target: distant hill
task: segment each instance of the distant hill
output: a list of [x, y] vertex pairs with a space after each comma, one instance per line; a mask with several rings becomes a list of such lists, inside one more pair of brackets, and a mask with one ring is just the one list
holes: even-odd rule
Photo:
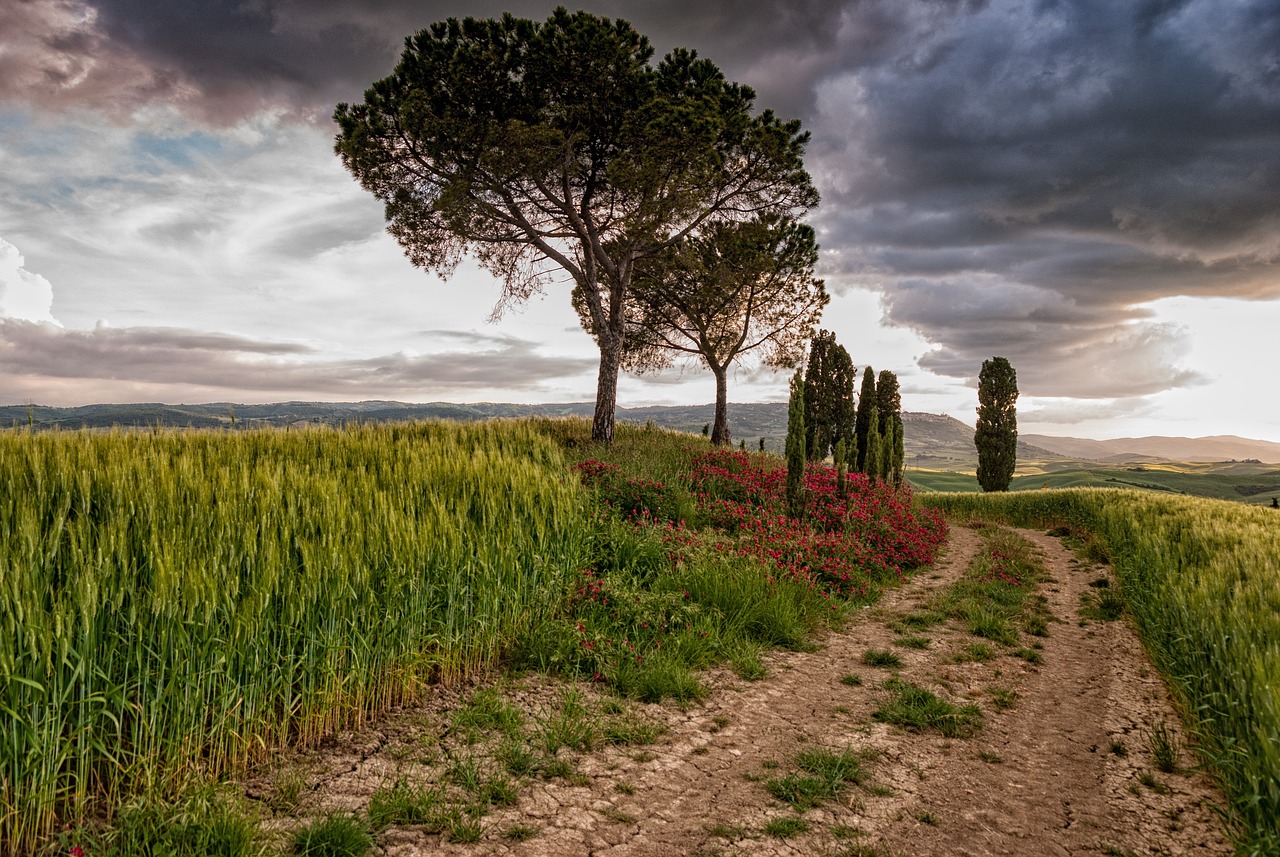
[[1272, 463], [1280, 463], [1280, 443], [1249, 439], [1228, 435], [1193, 438], [1155, 436], [1106, 440], [1093, 440], [1042, 435], [1023, 435], [1022, 439], [1066, 457], [1121, 463], [1135, 463], [1142, 458], [1194, 462], [1217, 462], [1255, 460]]
[[[18, 405], [0, 406], [0, 427], [31, 425], [36, 428], [197, 427], [235, 427], [286, 426], [302, 423], [340, 425], [352, 422], [375, 422], [421, 419], [479, 420], [500, 417], [539, 416], [592, 416], [594, 403], [584, 402], [534, 405], [506, 403], [405, 403], [390, 401], [367, 401], [351, 403], [294, 402], [248, 405], [222, 402], [193, 405], [139, 404], [101, 404], [70, 408]], [[1280, 462], [1280, 443], [1225, 436], [1199, 438], [1153, 437], [1101, 441], [1023, 433], [1019, 438], [1018, 461], [1035, 462], [1040, 472], [1079, 467], [1082, 462], [1102, 462], [1114, 465], [1138, 465], [1160, 460], [1198, 462], [1246, 461]], [[977, 466], [972, 427], [950, 416], [904, 412], [904, 444], [908, 466], [934, 470], [971, 471]], [[729, 405], [729, 418], [734, 438], [743, 440], [753, 450], [764, 437], [767, 449], [781, 452], [786, 433], [786, 403], [746, 403]], [[689, 406], [618, 407], [617, 418], [620, 422], [642, 425], [649, 421], [662, 427], [699, 434], [715, 417], [712, 404]]]

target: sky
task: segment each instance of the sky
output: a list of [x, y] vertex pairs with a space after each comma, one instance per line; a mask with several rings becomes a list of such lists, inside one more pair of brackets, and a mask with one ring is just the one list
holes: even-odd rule
[[[690, 47], [757, 92], [756, 107], [801, 120], [812, 136], [805, 161], [823, 200], [810, 217], [822, 248], [819, 272], [833, 297], [823, 319], [857, 364], [898, 373], [905, 410], [946, 413], [972, 424], [981, 361], [1004, 355], [1018, 371], [1020, 431], [1086, 437], [1234, 434], [1280, 442], [1280, 399], [1274, 379], [1280, 316], [1280, 3], [1270, 0], [781, 0], [752, 3], [600, 0], [572, 7], [630, 20], [662, 56], [673, 47]], [[392, 71], [407, 35], [449, 16], [514, 14], [545, 20], [555, 3], [415, 0], [0, 0], [0, 403], [361, 401], [592, 401], [599, 355], [570, 307], [568, 278], [494, 320], [500, 285], [470, 261], [446, 281], [414, 267], [385, 229], [381, 206], [346, 172], [333, 152], [332, 110]], [[619, 405], [696, 404], [715, 397], [711, 374], [688, 365], [654, 375], [622, 377]], [[788, 377], [748, 361], [730, 378], [730, 401], [783, 401]]]

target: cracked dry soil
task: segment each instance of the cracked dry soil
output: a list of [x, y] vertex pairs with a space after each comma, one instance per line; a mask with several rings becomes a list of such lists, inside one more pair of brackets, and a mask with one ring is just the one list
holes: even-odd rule
[[[1223, 800], [1205, 776], [1187, 771], [1158, 773], [1149, 746], [1151, 727], [1163, 721], [1184, 745], [1180, 763], [1191, 765], [1179, 718], [1128, 621], [1086, 621], [1080, 617], [1081, 594], [1110, 569], [1078, 560], [1057, 539], [1035, 531], [1017, 530], [1040, 550], [1048, 578], [1039, 588], [1053, 617], [1036, 665], [1002, 648], [992, 661], [962, 663], [955, 655], [976, 640], [954, 622], [929, 628], [927, 649], [908, 648], [890, 625], [958, 579], [980, 548], [981, 540], [973, 530], [954, 525], [943, 557], [821, 640], [816, 651], [775, 653], [767, 659], [768, 676], [750, 683], [723, 669], [707, 675], [708, 697], [693, 706], [633, 705], [634, 715], [665, 728], [652, 744], [615, 745], [580, 753], [558, 751], [577, 768], [573, 776], [527, 780], [512, 801], [480, 818], [476, 842], [453, 842], [430, 826], [396, 825], [378, 834], [375, 853], [392, 857], [423, 855], [1167, 855], [1232, 853], [1213, 806]], [[438, 689], [432, 699], [288, 761], [287, 766], [247, 784], [249, 796], [268, 798], [282, 769], [306, 777], [299, 799], [271, 822], [282, 831], [305, 819], [332, 811], [366, 812], [373, 792], [395, 781], [439, 780], [443, 763], [468, 751], [447, 724], [469, 689]], [[958, 704], [977, 703], [985, 723], [971, 738], [949, 738], [875, 722], [870, 715], [885, 698], [884, 681], [895, 674]], [[800, 813], [769, 795], [765, 781], [793, 770], [796, 753], [813, 747], [863, 752], [869, 777], [819, 806]], [[556, 682], [528, 676], [498, 686], [503, 697], [534, 718], [551, 710], [562, 690]], [[866, 666], [862, 657], [869, 648], [893, 650], [903, 663], [895, 670]], [[799, 818], [805, 829], [782, 839], [765, 831], [771, 821]]]

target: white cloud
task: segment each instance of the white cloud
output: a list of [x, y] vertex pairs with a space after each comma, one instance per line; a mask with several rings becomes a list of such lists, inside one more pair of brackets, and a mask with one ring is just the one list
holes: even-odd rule
[[59, 324], [52, 314], [53, 291], [51, 283], [44, 277], [24, 269], [25, 259], [14, 245], [0, 237], [0, 317], [55, 324]]

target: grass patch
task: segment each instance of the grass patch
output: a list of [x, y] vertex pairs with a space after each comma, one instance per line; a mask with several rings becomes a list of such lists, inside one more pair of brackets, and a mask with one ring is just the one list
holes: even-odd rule
[[1125, 601], [1120, 592], [1111, 588], [1104, 588], [1080, 593], [1081, 604], [1078, 613], [1083, 618], [1098, 621], [1114, 621], [1120, 619], [1125, 613]]
[[1180, 752], [1179, 741], [1162, 719], [1152, 726], [1148, 738], [1148, 746], [1154, 763], [1159, 771], [1166, 773], [1172, 773], [1177, 772]]
[[981, 711], [974, 705], [959, 707], [947, 702], [928, 690], [895, 677], [883, 685], [890, 695], [889, 699], [872, 713], [873, 719], [915, 730], [933, 731], [948, 737], [969, 737], [982, 727]]
[[867, 649], [862, 656], [862, 661], [865, 665], [886, 668], [900, 668], [902, 665], [902, 659], [898, 654], [889, 650]]
[[817, 806], [826, 801], [836, 798], [850, 784], [860, 784], [865, 780], [866, 773], [863, 767], [866, 757], [849, 748], [839, 753], [820, 748], [812, 748], [800, 752], [795, 758], [796, 772], [785, 776], [768, 780], [765, 786], [771, 795], [800, 811]]
[[993, 707], [998, 711], [1003, 711], [1012, 708], [1018, 699], [1018, 695], [1016, 691], [1003, 688], [993, 687], [987, 689], [991, 699]]
[[781, 817], [769, 821], [762, 830], [768, 836], [779, 839], [787, 839], [806, 832], [811, 828], [804, 819], [795, 817]]
[[951, 662], [956, 663], [979, 662], [983, 663], [993, 661], [996, 657], [995, 651], [987, 643], [969, 643], [951, 657]]
[[[348, 815], [337, 814], [328, 816], [304, 827], [295, 833], [291, 841], [291, 853], [300, 857], [361, 857], [372, 849], [373, 839], [362, 823]], [[210, 853], [206, 852], [185, 852], [190, 853]]]
[[502, 832], [503, 839], [514, 842], [522, 842], [533, 838], [538, 834], [539, 829], [530, 825], [520, 824], [513, 824]]
[[468, 743], [474, 743], [478, 734], [485, 731], [495, 730], [509, 737], [514, 737], [520, 734], [522, 717], [519, 709], [502, 699], [498, 691], [492, 688], [485, 688], [475, 692], [465, 705], [455, 711], [452, 717], [452, 724], [454, 728], [467, 734]]
[[919, 650], [924, 650], [930, 647], [931, 642], [927, 637], [913, 635], [899, 637], [895, 639], [894, 644], [901, 647]]
[[840, 682], [846, 686], [859, 687], [863, 685], [863, 680], [861, 676], [856, 674], [847, 674], [841, 677]]
[[453, 810], [439, 790], [412, 786], [400, 779], [391, 787], [380, 789], [371, 795], [368, 808], [369, 825], [375, 830], [381, 830], [391, 826], [411, 824], [421, 826], [431, 832], [437, 833], [447, 829], [453, 817]]

